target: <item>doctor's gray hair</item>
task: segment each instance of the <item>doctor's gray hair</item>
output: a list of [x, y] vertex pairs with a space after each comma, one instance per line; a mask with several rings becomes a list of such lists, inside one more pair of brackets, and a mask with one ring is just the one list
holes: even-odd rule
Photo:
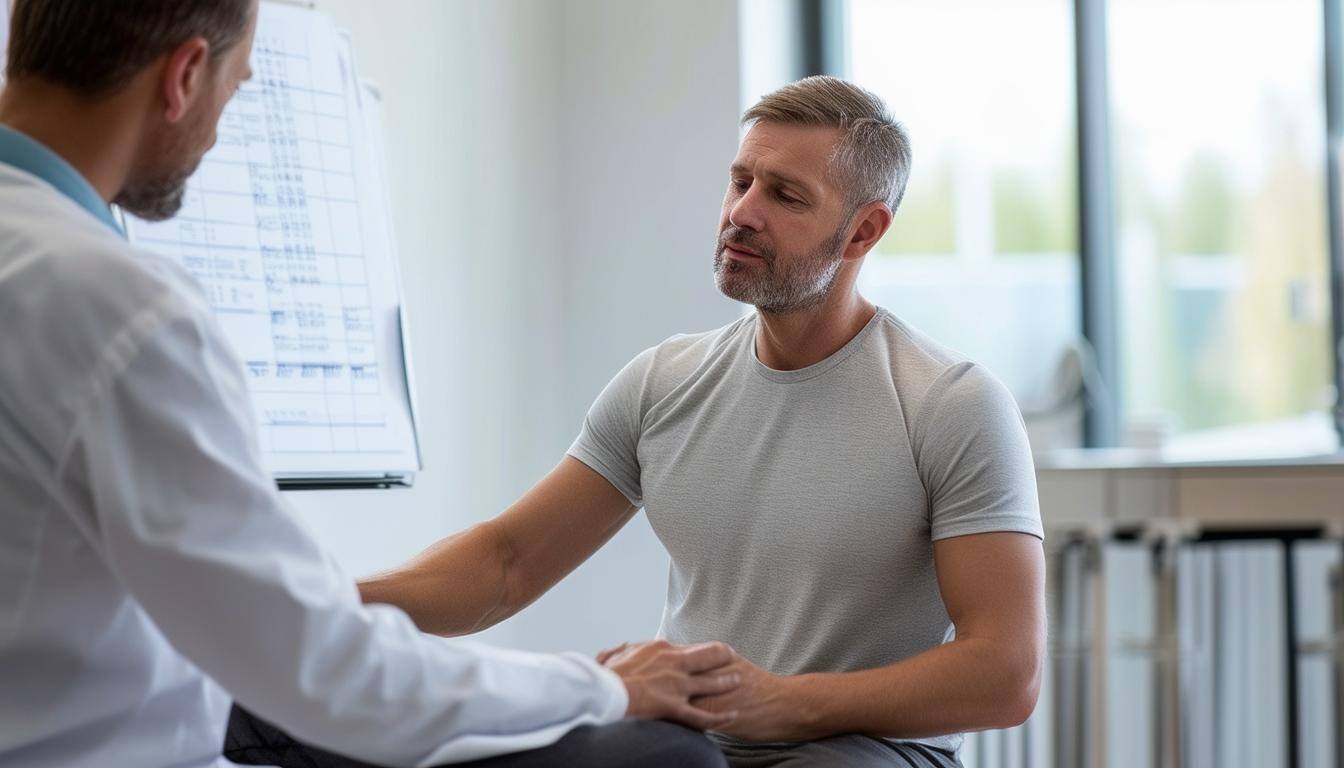
[[759, 122], [779, 124], [838, 128], [841, 133], [829, 162], [832, 181], [846, 194], [852, 209], [877, 201], [885, 202], [893, 212], [898, 208], [905, 191], [912, 159], [909, 137], [903, 127], [893, 119], [886, 106], [878, 96], [845, 80], [827, 76], [813, 76], [789, 84], [763, 97], [742, 116], [742, 125], [749, 127]]
[[255, 0], [16, 0], [12, 1], [6, 75], [11, 80], [30, 78], [61, 86], [87, 97], [98, 97], [121, 89], [140, 71], [195, 36], [206, 39], [215, 60], [244, 39]]

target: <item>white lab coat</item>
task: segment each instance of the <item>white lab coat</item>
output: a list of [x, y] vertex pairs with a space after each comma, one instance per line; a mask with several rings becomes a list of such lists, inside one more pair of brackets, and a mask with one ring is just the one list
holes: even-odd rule
[[86, 210], [37, 177], [0, 163], [0, 767], [223, 766], [219, 756], [231, 697], [306, 741], [361, 759], [394, 766], [460, 761], [547, 745], [578, 724], [611, 722], [623, 716], [628, 701], [620, 679], [585, 657], [512, 652], [422, 635], [399, 609], [361, 606], [354, 584], [290, 513], [262, 466], [243, 372], [190, 276], [171, 260], [137, 252]]

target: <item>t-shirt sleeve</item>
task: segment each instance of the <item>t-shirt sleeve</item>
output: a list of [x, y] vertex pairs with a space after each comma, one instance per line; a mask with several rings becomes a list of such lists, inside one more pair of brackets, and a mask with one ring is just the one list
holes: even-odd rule
[[980, 366], [963, 362], [947, 370], [931, 385], [917, 415], [915, 448], [919, 471], [928, 495], [932, 541], [964, 535], [994, 532], [1021, 532], [1043, 538], [1033, 461], [1024, 423], [1015, 401], [1005, 386]]
[[603, 476], [635, 506], [642, 506], [641, 469], [637, 453], [641, 430], [643, 397], [656, 350], [650, 349], [639, 355], [622, 369], [607, 385], [590, 408], [577, 438], [568, 450], [569, 454]]

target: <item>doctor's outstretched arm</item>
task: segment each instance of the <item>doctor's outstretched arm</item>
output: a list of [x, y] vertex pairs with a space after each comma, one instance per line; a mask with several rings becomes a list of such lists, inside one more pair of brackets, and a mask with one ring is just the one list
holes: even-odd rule
[[[729, 660], [726, 647], [706, 646], [675, 655], [654, 653], [620, 676], [577, 654], [549, 655], [504, 651], [424, 635], [396, 608], [361, 605], [356, 587], [289, 512], [262, 466], [242, 369], [203, 310], [168, 292], [148, 307], [105, 359], [78, 408], [77, 426], [67, 443], [56, 483], [64, 506], [171, 644], [251, 710], [307, 742], [371, 762], [394, 766], [433, 765], [546, 746], [579, 724], [604, 723], [631, 714], [676, 719], [706, 728], [719, 723], [686, 703], [689, 690], [731, 687], [731, 678], [706, 672]], [[675, 680], [678, 690], [663, 685], [657, 680]]]

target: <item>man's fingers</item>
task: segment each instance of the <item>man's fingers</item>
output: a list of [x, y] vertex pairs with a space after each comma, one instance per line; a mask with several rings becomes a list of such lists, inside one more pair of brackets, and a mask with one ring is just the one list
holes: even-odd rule
[[692, 697], [700, 697], [720, 695], [736, 689], [741, 683], [741, 676], [737, 673], [716, 673], [712, 672], [693, 676], [688, 679], [688, 689]]
[[694, 674], [714, 670], [724, 666], [732, 662], [737, 655], [726, 643], [714, 642], [685, 647], [681, 652], [686, 671]]
[[686, 725], [702, 731], [719, 729], [730, 725], [737, 717], [736, 711], [718, 713], [706, 711], [687, 704], [678, 708], [674, 718]]

